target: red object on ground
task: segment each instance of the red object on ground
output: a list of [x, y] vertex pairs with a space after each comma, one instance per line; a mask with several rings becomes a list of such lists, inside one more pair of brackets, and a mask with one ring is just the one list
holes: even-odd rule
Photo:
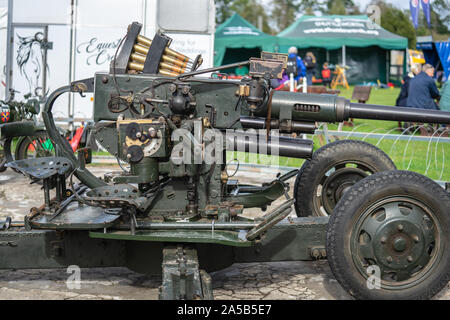
[[71, 139], [70, 144], [72, 148], [72, 149], [74, 153], [77, 149], [80, 142], [84, 127], [82, 126], [80, 126], [80, 127], [76, 129], [75, 133], [72, 140]]

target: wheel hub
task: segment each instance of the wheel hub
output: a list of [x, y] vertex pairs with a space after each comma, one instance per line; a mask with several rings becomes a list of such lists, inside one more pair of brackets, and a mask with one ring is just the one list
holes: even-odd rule
[[326, 211], [331, 213], [338, 202], [342, 197], [354, 184], [368, 176], [367, 172], [358, 168], [347, 167], [343, 167], [333, 172], [325, 181], [322, 188], [322, 202], [324, 207]]
[[[402, 269], [406, 266], [414, 265], [415, 268], [414, 262], [419, 257], [424, 256], [425, 244], [425, 238], [421, 229], [412, 222], [407, 219], [400, 217], [393, 217], [380, 225], [375, 233], [374, 241], [372, 245], [377, 261], [381, 262], [386, 267], [396, 269]], [[415, 238], [419, 241], [414, 241]]]
[[413, 281], [426, 267], [432, 258], [436, 244], [435, 233], [435, 227], [427, 209], [421, 204], [414, 200], [399, 199], [398, 201], [386, 201], [366, 211], [364, 219], [357, 224], [357, 236], [353, 235], [353, 244], [357, 254], [355, 261], [361, 273], [367, 274], [367, 267], [371, 265], [377, 265], [380, 269], [382, 279], [387, 283], [396, 283], [406, 281]]

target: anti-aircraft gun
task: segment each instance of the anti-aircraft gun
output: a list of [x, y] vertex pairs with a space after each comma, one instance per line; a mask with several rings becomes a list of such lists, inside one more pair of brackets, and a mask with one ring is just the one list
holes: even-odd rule
[[[413, 172], [396, 171], [393, 163], [382, 151], [363, 142], [342, 141], [327, 146], [313, 153], [313, 141], [274, 134], [274, 129], [281, 133], [313, 133], [317, 122], [338, 122], [353, 118], [450, 124], [450, 113], [406, 108], [357, 104], [333, 95], [320, 95], [273, 91], [269, 80], [280, 77], [287, 59], [283, 55], [266, 53], [260, 58], [222, 67], [198, 70], [202, 58], [192, 60], [169, 48], [171, 39], [159, 33], [151, 40], [140, 35], [141, 24], [132, 23], [108, 72], [97, 73], [94, 78], [77, 81], [52, 93], [45, 106], [43, 116], [49, 134], [56, 145], [57, 157], [13, 161], [10, 166], [35, 179], [43, 179], [45, 203], [39, 208], [33, 208], [23, 224], [6, 220], [0, 233], [0, 241], [11, 241], [15, 246], [0, 246], [0, 268], [55, 267], [76, 264], [80, 266], [126, 266], [139, 272], [152, 273], [162, 272], [163, 282], [160, 293], [161, 299], [212, 299], [211, 279], [206, 272], [223, 268], [235, 262], [302, 260], [328, 258], [332, 271], [341, 285], [355, 297], [392, 299], [430, 298], [447, 284], [450, 274], [450, 199], [448, 193], [432, 180]], [[77, 158], [57, 130], [51, 112], [56, 98], [67, 92], [94, 92], [94, 136], [108, 152], [129, 165], [130, 169], [105, 175], [103, 179], [94, 176], [85, 165], [86, 150], [80, 150]], [[294, 170], [260, 186], [241, 184], [227, 174], [226, 150], [308, 159], [301, 170]], [[249, 65], [249, 76], [238, 81], [198, 76], [245, 64]], [[271, 204], [270, 211], [255, 219], [244, 218], [243, 213], [249, 208], [267, 209]], [[294, 195], [290, 197], [288, 180], [296, 176]], [[378, 289], [369, 289], [373, 277], [378, 277]], [[294, 205], [298, 217], [286, 219]], [[272, 202], [284, 197], [285, 201], [277, 205]], [[81, 183], [73, 183], [74, 175]]]

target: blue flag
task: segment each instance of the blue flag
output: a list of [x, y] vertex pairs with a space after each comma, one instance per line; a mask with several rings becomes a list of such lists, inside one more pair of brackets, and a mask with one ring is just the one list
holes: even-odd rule
[[410, 0], [410, 9], [412, 21], [415, 29], [419, 28], [418, 27], [419, 17], [420, 6], [419, 8], [419, 0]]
[[428, 24], [429, 28], [431, 28], [431, 15], [430, 0], [421, 0], [421, 2], [422, 8]]

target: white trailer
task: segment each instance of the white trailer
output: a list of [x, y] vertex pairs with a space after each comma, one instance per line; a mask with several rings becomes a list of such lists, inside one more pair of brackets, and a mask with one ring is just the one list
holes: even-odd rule
[[[214, 0], [126, 0], [8, 0], [8, 35], [6, 69], [6, 90], [13, 89], [20, 92], [16, 94], [16, 99], [23, 99], [24, 94], [47, 95], [57, 88], [75, 80], [91, 77], [98, 71], [107, 71], [121, 38], [126, 34], [127, 26], [134, 21], [142, 23], [144, 35], [150, 38], [159, 30], [173, 38], [171, 48], [192, 57], [201, 54], [204, 60], [202, 68], [212, 67], [213, 63], [215, 13]], [[76, 95], [59, 98], [54, 108], [55, 118], [64, 121], [80, 121], [92, 118], [92, 95], [82, 98]]]
[[6, 51], [7, 26], [8, 16], [6, 7], [0, 7], [0, 100], [4, 100], [5, 96], [6, 84], [6, 55], [7, 49]]

